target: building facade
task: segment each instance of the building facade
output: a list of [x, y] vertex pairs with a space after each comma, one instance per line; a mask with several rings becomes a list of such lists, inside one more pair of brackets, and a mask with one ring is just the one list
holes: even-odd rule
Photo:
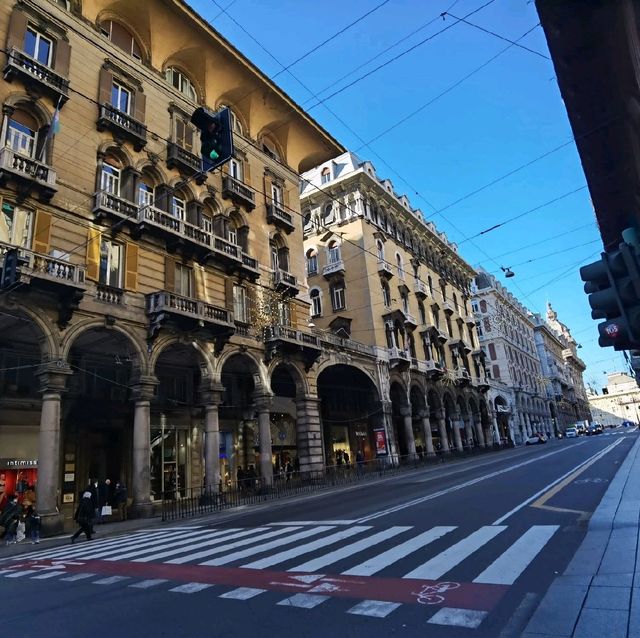
[[[266, 481], [285, 456], [304, 471], [323, 466], [316, 375], [307, 373], [322, 351], [317, 337], [308, 332], [308, 305], [298, 294], [306, 293], [298, 173], [343, 151], [340, 145], [181, 0], [134, 2], [21, 0], [0, 6], [0, 36], [5, 47], [0, 158], [0, 251], [3, 267], [0, 300], [0, 454], [5, 462], [5, 495], [21, 481], [37, 484], [37, 503], [45, 529], [54, 530], [71, 520], [76, 494], [92, 479], [126, 481], [136, 515], [149, 515], [156, 500], [234, 480], [238, 469], [254, 465]], [[188, 119], [197, 105], [232, 108], [236, 156], [221, 172], [202, 174], [197, 136]], [[13, 476], [11, 467], [29, 468], [28, 478]]]
[[545, 400], [544, 381], [534, 335], [534, 320], [529, 310], [491, 274], [481, 270], [476, 276], [473, 291], [473, 310], [477, 318], [479, 338], [486, 357], [487, 372], [491, 376], [489, 397], [497, 414], [500, 434], [518, 444], [537, 431], [553, 436], [552, 416]]
[[640, 423], [640, 391], [634, 378], [622, 372], [616, 372], [608, 375], [608, 382], [600, 395], [592, 389], [587, 393], [592, 419], [606, 427], [620, 425], [625, 422]]
[[[335, 405], [322, 402], [326, 457], [332, 458], [343, 449], [358, 450], [366, 456], [376, 451], [369, 449], [367, 441], [382, 443], [381, 427], [386, 423], [389, 444], [393, 453], [402, 456], [491, 444], [497, 439], [484, 394], [488, 387], [470, 303], [470, 284], [475, 271], [458, 255], [457, 248], [431, 223], [425, 222], [421, 212], [412, 208], [406, 196], [397, 195], [390, 180], [378, 178], [373, 165], [348, 152], [320, 164], [302, 175], [301, 202], [304, 219], [305, 256], [312, 327], [321, 340], [337, 350], [327, 361], [338, 363], [344, 376], [331, 383]], [[338, 380], [358, 380], [364, 395], [354, 394]], [[366, 432], [367, 418], [374, 437]]]

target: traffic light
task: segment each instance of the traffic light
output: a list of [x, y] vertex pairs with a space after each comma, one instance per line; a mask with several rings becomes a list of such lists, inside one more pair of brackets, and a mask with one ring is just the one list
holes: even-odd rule
[[0, 289], [6, 289], [13, 285], [18, 281], [19, 275], [18, 268], [24, 264], [25, 260], [21, 257], [17, 248], [12, 248], [5, 252], [2, 265], [2, 271], [0, 277]]
[[623, 241], [615, 252], [603, 253], [601, 259], [580, 269], [581, 279], [586, 282], [584, 288], [589, 297], [589, 303], [592, 309], [592, 318], [607, 320], [598, 325], [599, 336], [599, 346], [604, 347], [612, 346], [617, 350], [626, 350], [640, 347], [640, 280], [639, 259], [635, 247]]
[[200, 130], [201, 148], [201, 154], [203, 161], [203, 171], [210, 171], [227, 162], [233, 156], [234, 151], [230, 109], [226, 107], [215, 113], [199, 106], [192, 115], [191, 122]]

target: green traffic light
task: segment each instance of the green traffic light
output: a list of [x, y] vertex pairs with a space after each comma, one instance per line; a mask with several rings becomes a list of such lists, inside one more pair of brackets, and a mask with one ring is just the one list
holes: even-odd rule
[[211, 150], [211, 151], [209, 154], [210, 159], [215, 160], [219, 158], [219, 154], [214, 150]]

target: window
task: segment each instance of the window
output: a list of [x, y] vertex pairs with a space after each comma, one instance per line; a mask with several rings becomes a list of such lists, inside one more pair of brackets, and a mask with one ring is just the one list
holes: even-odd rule
[[422, 301], [419, 301], [418, 306], [420, 318], [420, 323], [422, 324], [426, 324], [426, 314], [425, 307]]
[[51, 62], [53, 46], [51, 40], [47, 38], [30, 26], [28, 26], [26, 31], [24, 43], [24, 52], [45, 66], [50, 66]]
[[492, 368], [492, 375], [494, 379], [500, 379], [500, 369], [498, 365], [493, 365]]
[[340, 246], [336, 241], [331, 241], [328, 247], [328, 264], [331, 265], [339, 263], [341, 260], [341, 251]]
[[330, 168], [326, 167], [322, 169], [321, 174], [321, 184], [323, 184], [327, 183], [332, 180], [331, 179], [331, 173]]
[[480, 303], [480, 310], [482, 313], [486, 313], [487, 311], [487, 304], [485, 300], [481, 300]]
[[404, 280], [405, 276], [403, 263], [402, 258], [400, 254], [396, 254], [396, 260], [398, 276], [400, 279]]
[[489, 358], [492, 360], [496, 360], [497, 356], [496, 355], [496, 349], [494, 344], [490, 343], [488, 347], [489, 351]]
[[387, 308], [391, 306], [391, 295], [389, 287], [387, 283], [383, 281], [382, 286], [383, 302], [385, 307], [387, 307]]
[[378, 260], [383, 261], [384, 261], [384, 246], [382, 241], [378, 240], [376, 243], [377, 252]]
[[235, 179], [239, 181], [243, 181], [243, 169], [242, 162], [234, 158], [232, 158], [229, 163], [229, 174]]
[[343, 283], [338, 283], [333, 285], [331, 289], [332, 305], [334, 311], [342, 310], [345, 309], [345, 289]]
[[455, 309], [456, 312], [459, 313], [458, 297], [454, 292], [453, 297], [453, 302]]
[[291, 326], [291, 316], [290, 307], [288, 301], [279, 301], [277, 306], [278, 316], [278, 321], [279, 325], [287, 326]]
[[170, 84], [186, 97], [192, 101], [197, 102], [197, 94], [193, 84], [189, 78], [176, 68], [171, 67], [166, 69], [165, 76], [166, 81]]
[[0, 212], [0, 241], [17, 246], [29, 247], [31, 243], [32, 212], [5, 202], [3, 202]]
[[192, 288], [193, 272], [191, 268], [179, 263], [175, 263], [175, 292], [179, 295], [190, 297], [192, 296]]
[[130, 114], [131, 102], [131, 92], [126, 88], [114, 81], [112, 85], [111, 98], [111, 105], [126, 114]]
[[100, 28], [101, 32], [115, 45], [120, 48], [133, 57], [138, 60], [142, 60], [142, 55], [141, 48], [127, 29], [118, 23], [109, 20], [101, 23]]
[[403, 310], [405, 314], [409, 314], [409, 308], [408, 297], [407, 293], [403, 293], [401, 294], [402, 304]]
[[235, 226], [229, 225], [228, 229], [227, 230], [227, 240], [231, 243], [235, 245], [238, 245], [238, 237], [237, 230]]
[[473, 301], [472, 304], [472, 311], [475, 313], [479, 312], [478, 311], [478, 305], [477, 301]]
[[428, 279], [428, 284], [430, 295], [433, 299], [434, 293], [433, 288], [433, 284], [431, 276], [429, 274]]
[[320, 293], [319, 289], [313, 289], [310, 294], [311, 300], [311, 309], [312, 317], [318, 317], [322, 315], [322, 307]]
[[187, 120], [187, 119], [180, 115], [176, 114], [175, 119], [175, 142], [181, 147], [191, 152], [194, 152], [194, 129]]
[[122, 270], [123, 250], [121, 245], [104, 238], [101, 241], [100, 259], [99, 282], [102, 284], [117, 288], [122, 288]]
[[120, 193], [121, 173], [120, 169], [106, 162], [102, 166], [100, 189], [106, 193], [119, 197]]
[[33, 118], [27, 113], [18, 111], [14, 113], [13, 117], [9, 118], [5, 142], [5, 146], [9, 147], [15, 152], [29, 157], [34, 158], [36, 154], [37, 138], [37, 124]]
[[275, 144], [268, 140], [262, 139], [262, 149], [265, 154], [274, 159], [278, 161], [280, 160], [280, 156], [276, 148]]
[[186, 203], [184, 199], [174, 196], [172, 200], [172, 207], [171, 214], [175, 217], [181, 220], [184, 220], [185, 216], [186, 207]]
[[307, 251], [307, 275], [313, 275], [317, 274], [318, 270], [317, 254], [315, 250], [311, 249], [312, 250]]
[[247, 301], [246, 290], [243, 286], [235, 285], [233, 287], [233, 297], [234, 319], [239, 322], [248, 323]]
[[154, 205], [154, 191], [153, 187], [142, 181], [140, 181], [138, 189], [138, 207], [148, 207]]
[[206, 214], [202, 214], [201, 219], [201, 228], [206, 232], [212, 234], [213, 232], [213, 220], [211, 216]]
[[272, 183], [271, 188], [271, 198], [273, 203], [281, 207], [283, 203], [283, 190], [281, 186]]

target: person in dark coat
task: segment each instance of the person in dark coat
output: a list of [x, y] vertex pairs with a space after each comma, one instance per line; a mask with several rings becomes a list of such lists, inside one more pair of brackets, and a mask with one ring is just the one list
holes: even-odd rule
[[25, 521], [27, 538], [28, 536], [31, 540], [32, 545], [40, 542], [40, 526], [41, 518], [33, 505], [27, 506]]
[[110, 479], [107, 478], [104, 482], [99, 484], [97, 488], [97, 495], [98, 499], [97, 506], [97, 514], [96, 518], [97, 522], [103, 522], [102, 513], [102, 508], [107, 505], [112, 506], [112, 487]]
[[79, 528], [70, 539], [73, 544], [83, 531], [86, 536], [87, 540], [92, 540], [92, 531], [91, 533], [94, 510], [92, 503], [91, 492], [85, 491], [76, 510], [74, 517], [79, 526]]
[[0, 516], [0, 524], [4, 529], [1, 538], [5, 539], [7, 546], [15, 541], [17, 526], [21, 511], [21, 507], [18, 503], [18, 498], [15, 494], [8, 497], [8, 501]]
[[118, 482], [116, 485], [113, 498], [113, 504], [118, 510], [121, 522], [127, 520], [127, 489], [125, 484]]

